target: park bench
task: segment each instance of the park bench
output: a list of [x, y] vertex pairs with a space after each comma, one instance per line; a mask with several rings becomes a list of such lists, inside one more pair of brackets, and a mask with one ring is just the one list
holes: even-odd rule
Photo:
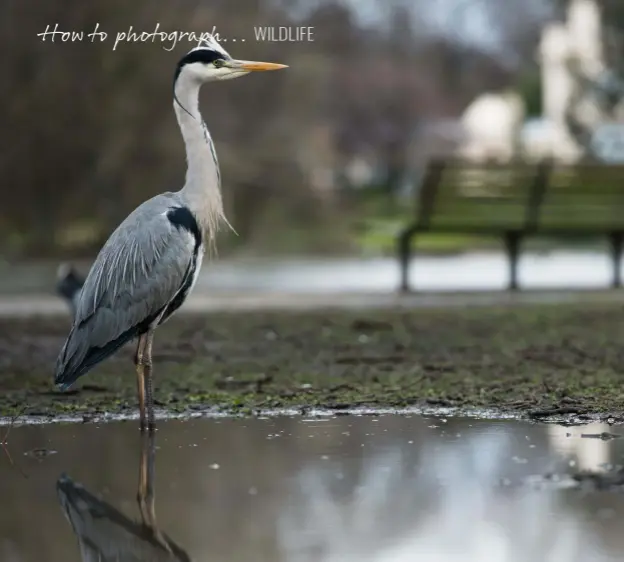
[[613, 272], [613, 287], [620, 287], [622, 283], [620, 270], [624, 236], [624, 166], [611, 166], [596, 164], [562, 165], [546, 160], [536, 164], [512, 163], [504, 165], [476, 164], [436, 160], [430, 162], [416, 196], [416, 219], [398, 235], [398, 249], [401, 272], [401, 290], [405, 292], [410, 290], [408, 277], [414, 239], [421, 233], [453, 234], [497, 237], [503, 241], [509, 265], [509, 290], [518, 290], [518, 263], [523, 241], [528, 237], [541, 237], [562, 241], [583, 238], [605, 238], [609, 243]]

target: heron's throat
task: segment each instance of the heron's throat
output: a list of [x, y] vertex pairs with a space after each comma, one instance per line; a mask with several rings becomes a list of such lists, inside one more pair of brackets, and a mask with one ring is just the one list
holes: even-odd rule
[[201, 84], [197, 81], [181, 74], [175, 84], [174, 108], [186, 148], [187, 168], [185, 184], [181, 192], [195, 215], [202, 229], [207, 244], [211, 245], [218, 230], [222, 223], [227, 223], [224, 213], [221, 191], [221, 182], [219, 166], [213, 141], [199, 111], [199, 92]]

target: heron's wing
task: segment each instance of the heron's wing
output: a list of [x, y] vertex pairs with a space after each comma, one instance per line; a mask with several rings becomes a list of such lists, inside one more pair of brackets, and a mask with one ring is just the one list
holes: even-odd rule
[[82, 288], [72, 329], [57, 362], [56, 383], [67, 386], [97, 363], [144, 330], [161, 315], [192, 273], [200, 244], [199, 230], [192, 214], [189, 210], [162, 196], [145, 203], [135, 210], [110, 237], [96, 259]]

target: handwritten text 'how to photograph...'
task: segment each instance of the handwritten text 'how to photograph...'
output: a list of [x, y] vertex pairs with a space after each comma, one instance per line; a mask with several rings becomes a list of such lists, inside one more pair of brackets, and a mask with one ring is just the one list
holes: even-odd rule
[[[163, 50], [172, 51], [180, 41], [185, 41], [197, 44], [209, 36], [213, 36], [217, 41], [225, 43], [246, 42], [247, 38], [228, 37], [218, 31], [214, 25], [212, 31], [204, 32], [174, 31], [161, 30], [159, 22], [152, 31], [138, 30], [131, 26], [126, 31], [110, 32], [104, 31], [98, 22], [91, 31], [77, 30], [65, 30], [58, 23], [47, 25], [45, 31], [37, 34], [41, 41], [48, 41], [55, 43], [92, 42], [90, 43], [110, 41], [114, 38], [112, 49], [116, 50], [119, 45], [123, 43], [145, 42], [162, 43]], [[253, 26], [253, 40], [260, 42], [295, 42], [314, 41], [314, 28], [307, 26]]]

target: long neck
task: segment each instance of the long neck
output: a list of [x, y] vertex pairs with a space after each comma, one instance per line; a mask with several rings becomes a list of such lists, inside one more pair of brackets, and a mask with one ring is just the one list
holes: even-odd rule
[[215, 148], [211, 137], [199, 111], [199, 95], [200, 83], [190, 77], [180, 75], [175, 85], [175, 94], [174, 107], [179, 126], [185, 143], [187, 162], [187, 170], [185, 184], [180, 193], [196, 216], [207, 242], [212, 245], [217, 231], [222, 221], [228, 224], [224, 214], [221, 190], [221, 178]]

